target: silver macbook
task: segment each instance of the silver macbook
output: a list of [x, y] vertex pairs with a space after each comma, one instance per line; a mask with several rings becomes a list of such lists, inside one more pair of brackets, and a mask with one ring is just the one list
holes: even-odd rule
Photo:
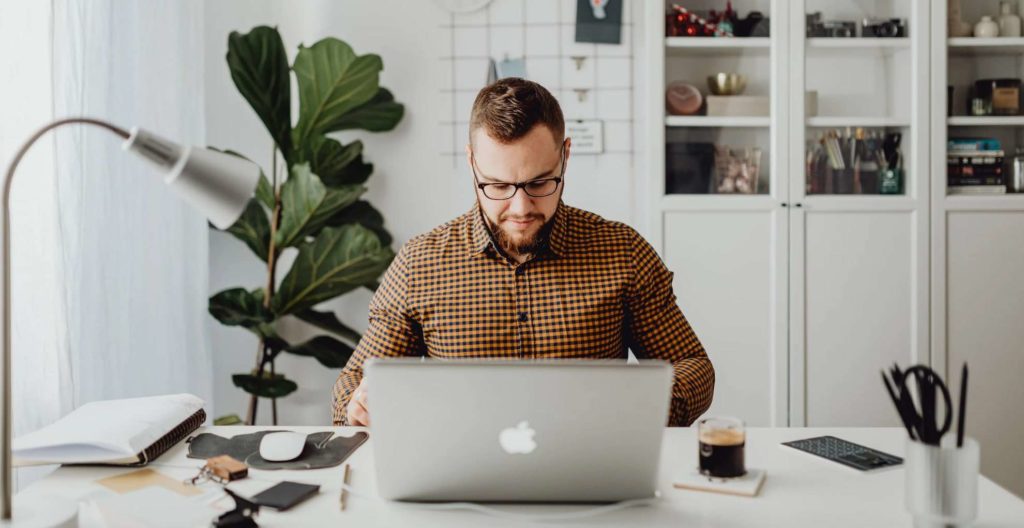
[[371, 431], [379, 494], [385, 499], [418, 501], [535, 502], [605, 502], [654, 497], [664, 427], [667, 421], [673, 373], [670, 364], [651, 360], [633, 364], [587, 360], [533, 362], [496, 360], [452, 361], [399, 359], [370, 361], [366, 367]]

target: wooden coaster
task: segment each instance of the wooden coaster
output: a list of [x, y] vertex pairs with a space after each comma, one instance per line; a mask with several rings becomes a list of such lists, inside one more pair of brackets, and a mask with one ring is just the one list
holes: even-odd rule
[[766, 477], [766, 471], [759, 469], [749, 469], [744, 476], [732, 478], [719, 478], [706, 476], [694, 470], [679, 477], [672, 485], [676, 488], [719, 493], [732, 495], [753, 497], [758, 494]]

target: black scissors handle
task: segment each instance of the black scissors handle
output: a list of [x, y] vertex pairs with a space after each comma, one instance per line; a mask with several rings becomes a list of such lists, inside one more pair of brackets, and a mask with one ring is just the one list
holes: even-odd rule
[[[900, 398], [909, 400], [909, 408], [913, 410], [912, 417], [913, 426], [918, 431], [918, 437], [922, 442], [938, 446], [939, 441], [944, 434], [950, 430], [952, 423], [952, 401], [948, 389], [936, 372], [927, 366], [919, 365], [908, 369], [904, 373], [900, 385]], [[936, 412], [936, 389], [940, 390], [945, 410], [943, 426], [938, 428]], [[914, 403], [907, 385], [907, 379], [912, 376], [917, 383], [920, 412]]]

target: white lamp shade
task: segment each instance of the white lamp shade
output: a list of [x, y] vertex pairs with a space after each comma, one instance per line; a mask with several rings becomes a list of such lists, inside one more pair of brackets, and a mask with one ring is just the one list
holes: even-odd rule
[[216, 228], [225, 229], [231, 226], [244, 211], [258, 183], [260, 171], [258, 166], [240, 157], [197, 147], [183, 147], [144, 130], [133, 128], [124, 148], [137, 153], [167, 170], [165, 182], [188, 202], [206, 216]]

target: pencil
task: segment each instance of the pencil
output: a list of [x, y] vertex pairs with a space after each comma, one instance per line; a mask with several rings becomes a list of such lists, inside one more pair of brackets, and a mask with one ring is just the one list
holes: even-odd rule
[[343, 485], [342, 490], [340, 496], [340, 510], [344, 512], [346, 508], [347, 490], [346, 486], [350, 483], [350, 476], [351, 472], [349, 463], [344, 466]]
[[962, 375], [961, 379], [959, 408], [957, 434], [957, 446], [958, 448], [963, 446], [963, 442], [965, 429], [965, 420], [967, 392], [968, 370], [966, 361], [962, 368]]

